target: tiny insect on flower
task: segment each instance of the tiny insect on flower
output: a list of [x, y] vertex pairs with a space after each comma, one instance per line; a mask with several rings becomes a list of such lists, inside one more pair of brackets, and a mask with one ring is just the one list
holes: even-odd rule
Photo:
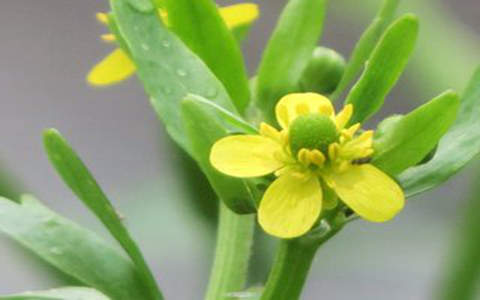
[[403, 207], [405, 201], [403, 191], [394, 180], [369, 163], [357, 163], [372, 156], [373, 131], [369, 130], [359, 133], [360, 123], [347, 126], [354, 109], [351, 104], [345, 106], [342, 111], [336, 114], [330, 100], [318, 94], [309, 93], [287, 95], [276, 104], [276, 117], [281, 131], [263, 122], [260, 126], [259, 135], [237, 135], [226, 137], [217, 141], [211, 149], [210, 158], [211, 164], [222, 173], [236, 177], [256, 177], [273, 173], [278, 177], [267, 189], [260, 203], [258, 211], [258, 220], [263, 229], [269, 234], [282, 238], [292, 238], [300, 236], [309, 231], [320, 216], [322, 209], [331, 208], [331, 202], [324, 198], [325, 189], [332, 189], [340, 200], [366, 221], [382, 222], [392, 219]]
[[[118, 83], [128, 78], [136, 72], [136, 67], [126, 52], [118, 47], [92, 68], [87, 77], [87, 82], [95, 86], [104, 86]], [[258, 18], [259, 13], [257, 5], [249, 3], [243, 3], [219, 8], [219, 12], [229, 29], [234, 30], [235, 28], [244, 26], [251, 23]], [[99, 22], [105, 25], [109, 23], [108, 15], [103, 13], [97, 13], [96, 17]], [[116, 38], [113, 34], [104, 34], [100, 38], [106, 42], [114, 42]], [[158, 15], [168, 27], [168, 14], [163, 10], [159, 10]]]

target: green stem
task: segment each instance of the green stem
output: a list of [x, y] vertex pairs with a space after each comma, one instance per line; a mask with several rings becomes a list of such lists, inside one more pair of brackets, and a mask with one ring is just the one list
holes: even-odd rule
[[307, 236], [291, 240], [282, 240], [279, 245], [273, 267], [270, 274], [263, 294], [261, 300], [298, 300], [301, 294], [314, 258], [316, 252], [321, 245], [335, 235], [342, 227], [338, 227], [333, 229], [318, 239], [313, 239]]
[[253, 215], [239, 215], [233, 212], [220, 201], [219, 226], [218, 224], [217, 243], [213, 266], [205, 299], [208, 300], [214, 300], [225, 299], [229, 293], [240, 291], [244, 289], [248, 268], [248, 263], [250, 256], [254, 230], [254, 224], [255, 220]]

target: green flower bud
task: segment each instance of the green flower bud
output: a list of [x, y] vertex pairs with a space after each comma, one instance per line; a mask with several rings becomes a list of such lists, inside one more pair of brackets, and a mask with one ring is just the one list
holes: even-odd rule
[[326, 154], [329, 145], [337, 140], [339, 135], [335, 123], [328, 116], [317, 113], [313, 113], [311, 114], [303, 115], [296, 118], [289, 128], [289, 138], [291, 150], [295, 157], [302, 148], [312, 150], [317, 149]]
[[321, 47], [317, 47], [313, 53], [309, 63], [304, 71], [300, 80], [300, 87], [306, 92], [314, 92], [322, 94], [330, 94], [335, 90], [343, 75], [346, 63], [344, 58], [336, 52], [330, 49]]

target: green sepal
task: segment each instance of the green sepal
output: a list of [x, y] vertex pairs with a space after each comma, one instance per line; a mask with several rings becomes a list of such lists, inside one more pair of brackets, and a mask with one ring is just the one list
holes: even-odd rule
[[326, 12], [327, 0], [290, 0], [287, 4], [282, 13], [271, 38], [268, 43], [258, 70], [257, 93], [256, 101], [258, 106], [263, 112], [269, 121], [274, 122], [273, 109], [278, 100], [286, 94], [298, 90], [299, 81], [303, 72], [309, 61], [322, 33], [324, 20]]
[[365, 121], [379, 110], [382, 106], [387, 95], [399, 78], [403, 71], [413, 50], [418, 34], [418, 19], [410, 13], [396, 20], [389, 28], [388, 28], [376, 47], [371, 56], [362, 75], [350, 92], [345, 101], [346, 104], [353, 104], [354, 112], [349, 124], [361, 123]]
[[389, 124], [387, 122], [387, 129], [384, 124], [381, 134], [374, 139], [374, 153], [372, 164], [376, 166], [388, 174], [394, 176], [422, 161], [435, 147], [440, 139], [445, 134], [456, 119], [459, 103], [459, 99], [456, 93], [449, 91], [437, 97], [406, 115]]
[[326, 95], [331, 93], [335, 90], [343, 75], [345, 67], [345, 59], [338, 53], [334, 50], [322, 47], [317, 47], [313, 52], [311, 58], [300, 79], [300, 86], [303, 92], [313, 92]]
[[150, 292], [149, 299], [163, 299], [152, 274], [144, 259], [143, 255], [115, 210], [103, 191], [82, 161], [68, 143], [55, 128], [44, 131], [44, 146], [50, 161], [60, 176], [67, 185], [74, 193], [98, 218], [122, 247], [132, 260], [138, 269], [146, 286]]
[[83, 287], [65, 287], [61, 288], [53, 289], [49, 290], [29, 292], [12, 295], [0, 296], [0, 300], [109, 300], [109, 298], [100, 292], [94, 289]]
[[210, 183], [220, 199], [233, 211], [240, 214], [256, 213], [256, 205], [249, 187], [243, 179], [231, 177], [221, 173], [214, 168], [210, 163], [210, 151], [214, 143], [220, 139], [228, 135], [228, 131], [220, 119], [207, 107], [203, 104], [202, 100], [199, 96], [189, 95], [182, 103], [182, 116], [185, 128], [189, 138], [193, 156], [202, 170], [206, 175]]
[[137, 74], [142, 82], [159, 117], [165, 124], [170, 135], [183, 149], [190, 153], [180, 114], [180, 103], [187, 94], [191, 93], [200, 95], [232, 112], [237, 112], [225, 88], [200, 58], [193, 53], [179, 38], [165, 27], [155, 11], [145, 13], [134, 9], [127, 0], [111, 0], [112, 9], [119, 31], [131, 53], [132, 59], [137, 67]]
[[357, 75], [367, 61], [381, 36], [392, 20], [400, 0], [384, 0], [382, 5], [376, 16], [361, 36], [355, 46], [350, 57], [343, 76], [334, 93], [329, 98], [334, 101], [341, 95], [344, 90]]
[[165, 0], [165, 4], [168, 14], [169, 28], [179, 36], [186, 45], [197, 55], [201, 58], [223, 84], [229, 93], [232, 100], [239, 112], [243, 113], [248, 105], [250, 98], [246, 68], [240, 47], [233, 35], [226, 25], [219, 13], [218, 6], [211, 0]]
[[107, 243], [96, 234], [58, 215], [46, 207], [32, 196], [25, 195], [20, 198], [20, 203], [16, 203], [8, 199], [0, 198], [0, 210], [2, 214], [0, 221], [0, 231], [4, 233], [34, 253], [40, 258], [64, 273], [77, 280], [84, 285], [97, 289], [114, 299], [124, 300], [139, 299], [149, 299], [149, 293], [143, 283], [140, 275], [131, 261]]
[[480, 112], [480, 68], [478, 68], [471, 80], [467, 89], [462, 98], [456, 122], [445, 136], [440, 140], [437, 151], [433, 159], [423, 165], [407, 170], [399, 176], [399, 180], [407, 196], [412, 196], [438, 186], [460, 170], [472, 159], [480, 153]]

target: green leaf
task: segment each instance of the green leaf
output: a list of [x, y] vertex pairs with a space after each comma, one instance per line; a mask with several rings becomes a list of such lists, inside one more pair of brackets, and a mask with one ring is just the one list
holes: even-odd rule
[[290, 0], [283, 11], [265, 51], [258, 71], [257, 92], [257, 104], [263, 111], [267, 118], [273, 121], [273, 112], [275, 104], [283, 95], [296, 90], [302, 74], [309, 61], [322, 33], [323, 25], [326, 12], [327, 0]]
[[185, 128], [191, 143], [191, 148], [194, 154], [194, 157], [209, 180], [210, 183], [219, 197], [229, 208], [238, 213], [252, 213], [256, 211], [255, 205], [252, 194], [244, 180], [228, 176], [221, 173], [211, 166], [209, 158], [211, 148], [217, 140], [228, 135], [227, 131], [219, 118], [215, 115], [203, 104], [206, 101], [198, 96], [190, 95], [182, 102], [182, 115]]
[[144, 285], [138, 272], [133, 264], [95, 234], [60, 216], [51, 211], [31, 196], [22, 196], [20, 205], [4, 198], [0, 198], [0, 231], [9, 236], [39, 256], [39, 257], [68, 275], [91, 287], [96, 288], [114, 299], [130, 300], [135, 299], [148, 299], [148, 292]]
[[[448, 248], [448, 254], [442, 264], [442, 270], [440, 280], [437, 285], [437, 292], [433, 299], [448, 300], [454, 299], [471, 300], [478, 299], [478, 283], [480, 279], [480, 199], [480, 188], [474, 179], [474, 185], [470, 192], [466, 191], [464, 195], [471, 197], [462, 210], [463, 213], [456, 218], [454, 235], [451, 243]], [[478, 179], [479, 173], [477, 170], [475, 179]], [[465, 200], [463, 199], [454, 199], [457, 200]]]
[[372, 22], [361, 36], [354, 48], [342, 78], [335, 91], [330, 97], [332, 101], [338, 98], [344, 90], [357, 75], [364, 65], [370, 56], [375, 46], [383, 33], [392, 20], [400, 0], [384, 0], [383, 4], [376, 16]]
[[352, 124], [365, 121], [382, 107], [386, 96], [393, 87], [403, 71], [412, 52], [415, 44], [418, 33], [418, 19], [414, 16], [409, 14], [400, 18], [389, 27], [373, 52], [362, 75], [358, 81], [354, 86], [347, 97], [346, 102], [354, 105], [354, 113], [350, 122]]
[[200, 107], [204, 107], [205, 111], [209, 111], [217, 117], [221, 119], [226, 130], [231, 133], [239, 133], [258, 134], [258, 130], [252, 125], [243, 119], [232, 113], [226, 110], [214, 103], [206, 99], [199, 96], [191, 95], [185, 97], [194, 102]]
[[240, 112], [244, 112], [249, 102], [250, 94], [245, 66], [242, 54], [239, 45], [221, 17], [215, 3], [211, 0], [166, 0], [165, 2], [168, 13], [168, 18], [170, 27], [183, 41], [191, 50], [201, 58], [223, 84], [229, 93], [232, 100]]
[[433, 188], [447, 180], [451, 176], [456, 173], [480, 152], [480, 67], [474, 75], [465, 93], [462, 98], [457, 120], [450, 130], [440, 141], [437, 152], [433, 159], [426, 164], [416, 167], [407, 170], [399, 176], [400, 182], [405, 191], [406, 195], [411, 196]]
[[96, 290], [90, 288], [78, 287], [66, 287], [62, 288], [54, 289], [44, 291], [26, 292], [27, 293], [5, 296], [0, 296], [0, 300], [109, 300], [109, 298], [103, 294]]
[[60, 134], [56, 129], [49, 129], [44, 132], [44, 143], [46, 151], [51, 162], [64, 181], [77, 196], [99, 219], [128, 254], [138, 269], [142, 277], [150, 292], [149, 299], [162, 299], [161, 294], [140, 250], [132, 238], [108, 199], [89, 171], [75, 152], [64, 138]]
[[236, 111], [225, 89], [221, 83], [202, 61], [194, 54], [172, 33], [163, 25], [155, 10], [144, 12], [138, 10], [131, 6], [127, 0], [112, 0], [111, 5], [118, 29], [125, 42], [138, 69], [137, 73], [144, 86], [159, 117], [165, 124], [170, 135], [184, 149], [189, 152], [180, 114], [180, 103], [188, 93], [200, 95], [214, 102], [232, 112]]
[[396, 175], [408, 168], [420, 162], [437, 144], [440, 139], [447, 131], [456, 119], [459, 103], [458, 95], [452, 91], [448, 91], [416, 109], [400, 119], [391, 126], [387, 128], [383, 134], [378, 138], [374, 140], [374, 146], [375, 152], [372, 163], [383, 171], [392, 176]]

